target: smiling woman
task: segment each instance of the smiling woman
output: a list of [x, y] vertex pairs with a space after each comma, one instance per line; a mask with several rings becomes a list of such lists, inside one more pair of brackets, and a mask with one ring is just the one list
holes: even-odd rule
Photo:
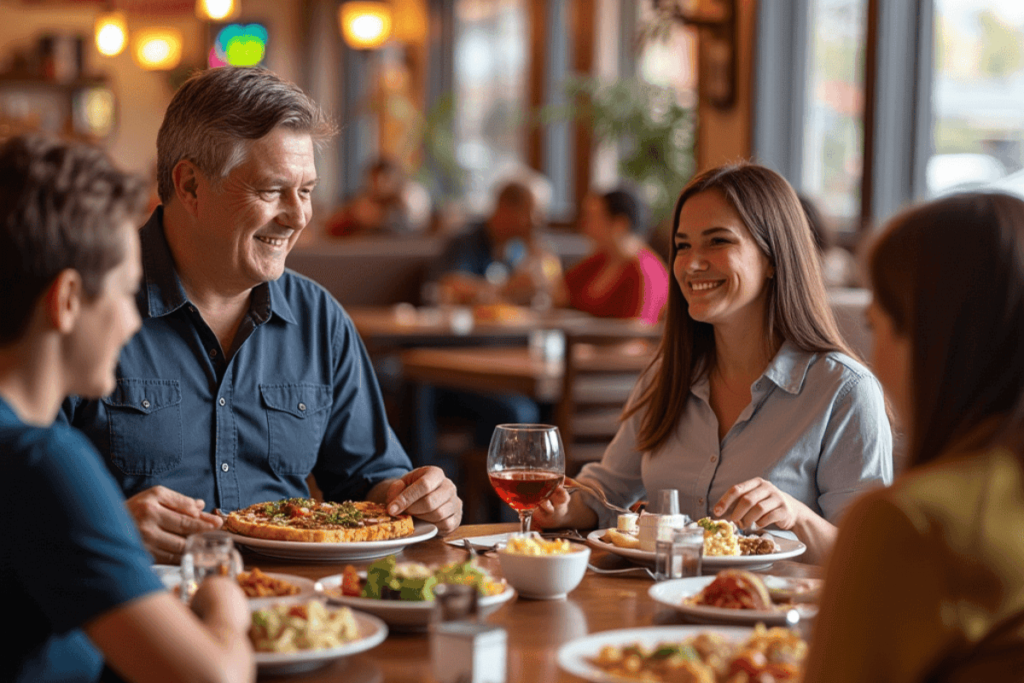
[[[794, 191], [780, 175], [757, 165], [743, 164], [713, 169], [694, 179], [683, 191], [676, 206], [672, 263], [676, 286], [670, 288], [664, 335], [655, 361], [634, 390], [618, 434], [601, 462], [586, 466], [577, 478], [605, 490], [610, 501], [624, 507], [662, 487], [679, 489], [681, 510], [695, 518], [726, 517], [743, 527], [771, 527], [795, 535], [807, 544], [809, 561], [822, 560], [833, 543], [836, 522], [846, 505], [864, 489], [892, 480], [891, 435], [880, 385], [842, 340], [830, 310], [811, 233]], [[592, 507], [559, 491], [534, 516], [544, 526], [616, 524], [604, 508]]]

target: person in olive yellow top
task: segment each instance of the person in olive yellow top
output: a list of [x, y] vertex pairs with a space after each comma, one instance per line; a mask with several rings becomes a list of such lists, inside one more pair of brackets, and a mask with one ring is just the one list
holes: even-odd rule
[[963, 194], [923, 205], [895, 218], [872, 249], [869, 268], [875, 298], [868, 315], [874, 331], [874, 369], [886, 389], [909, 438], [909, 469], [891, 488], [867, 494], [848, 510], [828, 567], [824, 594], [811, 645], [805, 683], [941, 681], [945, 682], [1020, 681], [1024, 674], [1024, 361], [1024, 201], [1002, 194]]

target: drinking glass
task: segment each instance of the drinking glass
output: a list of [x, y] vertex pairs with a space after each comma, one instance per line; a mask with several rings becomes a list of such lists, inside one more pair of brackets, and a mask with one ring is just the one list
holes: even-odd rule
[[550, 425], [532, 424], [504, 424], [496, 427], [491, 439], [487, 461], [487, 471], [491, 484], [501, 499], [519, 513], [522, 533], [529, 532], [533, 512], [540, 503], [548, 498], [563, 481], [565, 470], [564, 449], [558, 428]]
[[203, 580], [210, 576], [227, 576], [234, 578], [242, 569], [243, 565], [241, 557], [230, 536], [225, 532], [212, 531], [192, 535], [188, 537], [181, 562], [181, 585], [180, 596], [183, 602], [188, 603]]
[[662, 580], [701, 576], [703, 549], [703, 529], [699, 528], [674, 529], [669, 539], [659, 539], [656, 544], [655, 557], [655, 574], [658, 581]]

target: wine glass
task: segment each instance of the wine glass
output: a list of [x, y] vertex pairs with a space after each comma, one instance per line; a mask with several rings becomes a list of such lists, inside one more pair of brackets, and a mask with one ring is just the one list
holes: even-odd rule
[[565, 462], [564, 449], [558, 428], [550, 425], [534, 424], [502, 424], [495, 428], [488, 451], [487, 470], [491, 484], [501, 499], [519, 513], [522, 533], [529, 532], [533, 512], [539, 504], [550, 496], [563, 481], [565, 472]]

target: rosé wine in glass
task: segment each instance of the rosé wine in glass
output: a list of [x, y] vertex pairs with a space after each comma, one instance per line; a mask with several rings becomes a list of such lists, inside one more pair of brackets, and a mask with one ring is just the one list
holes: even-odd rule
[[490, 482], [499, 496], [520, 515], [521, 532], [529, 532], [533, 512], [539, 504], [551, 496], [564, 479], [565, 465], [564, 451], [558, 428], [550, 425], [530, 424], [506, 424], [496, 427], [489, 447], [487, 469]]

